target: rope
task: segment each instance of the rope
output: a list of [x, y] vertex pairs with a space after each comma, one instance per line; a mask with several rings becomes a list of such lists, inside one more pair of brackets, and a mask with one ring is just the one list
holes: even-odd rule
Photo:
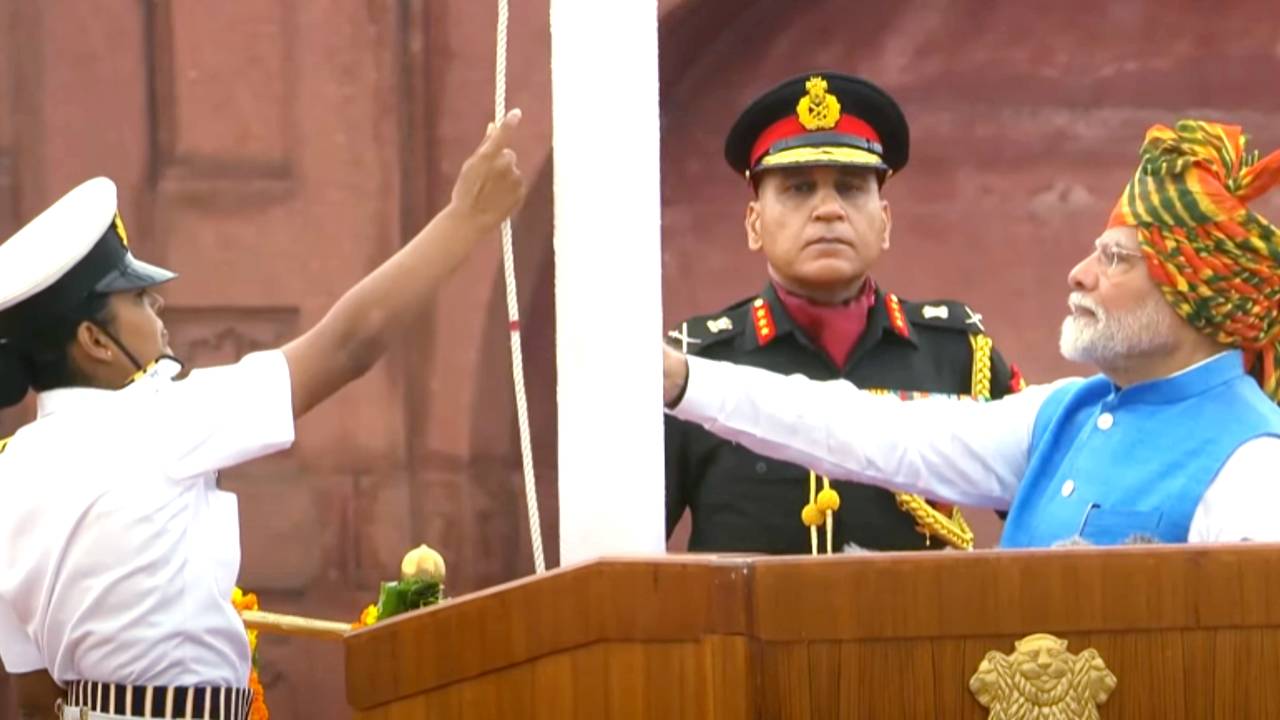
[[[532, 550], [536, 573], [542, 573], [546, 570], [542, 539], [525, 387], [511, 222], [509, 218], [501, 225], [501, 243], [505, 282], [513, 376], [525, 494]], [[498, 10], [495, 76], [495, 124], [501, 122], [506, 114], [506, 69], [509, 15], [508, 0], [498, 0]]]

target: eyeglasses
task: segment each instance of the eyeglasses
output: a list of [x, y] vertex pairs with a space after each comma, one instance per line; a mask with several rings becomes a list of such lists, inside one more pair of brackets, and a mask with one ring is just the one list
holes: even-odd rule
[[1130, 265], [1127, 259], [1140, 259], [1144, 257], [1141, 252], [1121, 247], [1117, 244], [1098, 240], [1095, 244], [1095, 252], [1100, 267], [1106, 274], [1111, 275], [1125, 271]]

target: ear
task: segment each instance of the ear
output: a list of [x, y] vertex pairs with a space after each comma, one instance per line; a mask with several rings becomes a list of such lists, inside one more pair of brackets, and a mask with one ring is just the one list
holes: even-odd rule
[[882, 250], [889, 250], [891, 243], [892, 215], [890, 205], [887, 200], [880, 200], [882, 215], [884, 222], [884, 230], [881, 244]]
[[102, 330], [92, 322], [84, 321], [79, 324], [75, 337], [75, 343], [85, 358], [89, 360], [105, 363], [112, 363], [115, 354], [114, 345]]
[[754, 252], [760, 251], [763, 246], [763, 238], [761, 230], [761, 216], [758, 199], [754, 199], [747, 204], [744, 222], [744, 227], [746, 235], [748, 249]]

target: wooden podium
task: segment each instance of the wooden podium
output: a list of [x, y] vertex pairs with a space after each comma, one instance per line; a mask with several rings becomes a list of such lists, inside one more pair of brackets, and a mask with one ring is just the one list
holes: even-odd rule
[[[651, 559], [606, 559], [524, 579], [390, 620], [345, 637], [347, 693], [356, 717], [384, 720], [430, 718], [733, 718], [861, 718], [956, 719], [989, 717], [969, 685], [987, 653], [1013, 654], [1015, 641], [1037, 632], [1067, 640], [1067, 652], [1079, 655], [1092, 648], [1115, 680], [1099, 717], [1204, 720], [1280, 717], [1280, 546], [1228, 546], [910, 553], [801, 558], [678, 555]], [[1000, 667], [1025, 668], [1010, 687], [1039, 675], [1049, 693], [1066, 667], [1041, 650]], [[1081, 662], [1061, 682], [1082, 678]], [[1077, 717], [1073, 713], [1025, 717]]]

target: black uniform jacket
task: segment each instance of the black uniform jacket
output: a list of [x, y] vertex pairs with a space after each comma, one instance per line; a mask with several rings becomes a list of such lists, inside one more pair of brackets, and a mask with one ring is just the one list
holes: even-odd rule
[[[846, 378], [863, 389], [894, 391], [910, 399], [923, 393], [998, 398], [1021, 387], [1022, 379], [991, 346], [978, 314], [955, 301], [909, 302], [878, 289], [865, 331], [841, 369], [794, 324], [771, 284], [763, 292], [714, 314], [692, 318], [671, 330], [669, 343], [685, 347], [689, 354], [818, 379]], [[689, 550], [797, 554], [811, 552], [810, 531], [801, 520], [803, 507], [811, 500], [809, 470], [763, 456], [715, 436], [698, 425], [666, 416], [667, 531], [669, 536], [687, 506], [693, 519]], [[899, 550], [945, 547], [944, 543], [919, 531], [915, 520], [900, 508], [892, 491], [830, 477], [841, 501], [835, 514], [833, 552], [856, 549]], [[825, 528], [821, 528], [821, 553], [826, 549]]]

